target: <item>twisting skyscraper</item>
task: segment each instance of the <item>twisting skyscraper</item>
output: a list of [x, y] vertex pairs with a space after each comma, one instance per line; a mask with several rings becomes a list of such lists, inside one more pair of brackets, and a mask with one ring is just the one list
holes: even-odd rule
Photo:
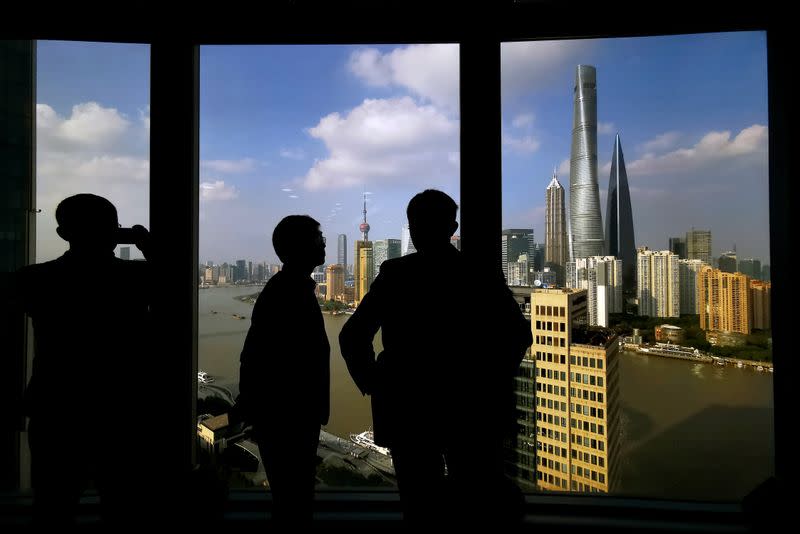
[[597, 112], [596, 89], [596, 71], [593, 66], [578, 65], [576, 69], [576, 78], [574, 90], [574, 109], [570, 163], [570, 223], [572, 259], [603, 255], [604, 244], [602, 221], [599, 200], [597, 160]]
[[563, 275], [569, 252], [567, 246], [567, 225], [564, 198], [564, 189], [557, 178], [556, 171], [554, 170], [552, 179], [546, 190], [545, 223], [545, 266], [555, 269], [557, 276], [557, 283], [563, 284]]
[[623, 154], [620, 142], [619, 133], [615, 138], [608, 189], [605, 236], [606, 255], [613, 256], [622, 261], [623, 292], [632, 292], [636, 290], [636, 254], [632, 210], [628, 183]]

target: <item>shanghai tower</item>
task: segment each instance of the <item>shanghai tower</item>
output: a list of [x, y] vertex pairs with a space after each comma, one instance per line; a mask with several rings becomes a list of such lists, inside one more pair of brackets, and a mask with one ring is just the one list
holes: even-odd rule
[[618, 133], [615, 139], [608, 190], [606, 218], [605, 240], [607, 255], [614, 256], [622, 261], [623, 292], [633, 292], [636, 288], [635, 271], [636, 263], [636, 256], [632, 210], [628, 183], [623, 154]]
[[605, 245], [599, 200], [597, 157], [597, 121], [596, 70], [593, 66], [577, 65], [574, 92], [574, 109], [570, 163], [570, 225], [571, 239], [570, 248], [572, 255], [571, 259], [603, 255]]

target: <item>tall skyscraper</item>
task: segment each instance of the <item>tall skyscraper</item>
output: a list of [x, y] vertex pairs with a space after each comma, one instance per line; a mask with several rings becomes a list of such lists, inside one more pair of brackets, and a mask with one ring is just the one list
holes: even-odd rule
[[618, 350], [617, 336], [613, 331], [601, 328], [581, 326], [586, 314], [586, 290], [534, 289], [531, 295], [531, 323], [534, 343], [523, 361], [515, 383], [519, 429], [515, 448], [515, 462], [507, 464], [511, 475], [522, 485], [544, 490], [591, 492], [613, 492], [617, 485], [619, 446], [618, 440], [619, 388], [617, 356]]
[[340, 264], [333, 264], [326, 267], [326, 287], [327, 285], [326, 298], [329, 300], [345, 301], [345, 268]]
[[686, 237], [687, 259], [698, 259], [710, 266], [712, 265], [712, 236], [710, 230], [697, 230], [693, 229], [686, 233]]
[[233, 277], [233, 282], [235, 283], [241, 281], [245, 281], [247, 277], [246, 260], [236, 260], [236, 269], [235, 274]]
[[699, 278], [700, 322], [700, 328], [709, 331], [733, 332], [743, 334], [751, 334], [751, 294], [750, 279], [743, 274], [726, 272], [706, 266], [701, 269]]
[[403, 256], [417, 252], [411, 239], [409, 227], [407, 224], [403, 224], [401, 231], [401, 255]]
[[751, 280], [750, 284], [751, 302], [751, 327], [754, 329], [767, 330], [771, 328], [771, 283], [758, 280]]
[[[555, 168], [553, 177], [546, 190], [545, 219], [545, 240], [544, 263], [556, 272], [559, 283], [563, 283], [563, 273], [570, 255], [567, 245], [567, 223], [564, 199], [564, 189], [558, 180]], [[541, 270], [542, 266], [533, 265], [537, 270]]]
[[622, 261], [623, 291], [631, 294], [636, 289], [636, 256], [632, 210], [627, 175], [619, 135], [618, 133], [615, 138], [611, 164], [607, 202], [605, 238], [606, 254]]
[[[521, 254], [526, 254], [528, 258], [528, 266], [531, 270], [535, 251], [534, 234], [533, 229], [504, 229], [501, 233], [501, 267], [507, 282], [509, 278], [508, 266], [509, 262], [517, 263]], [[530, 280], [533, 273], [531, 272], [528, 276]]]
[[586, 289], [588, 298], [588, 324], [606, 327], [609, 325], [609, 313], [621, 313], [623, 309], [623, 265], [622, 261], [612, 256], [595, 256], [587, 258], [580, 258], [567, 263], [566, 278], [566, 288]]
[[674, 254], [678, 255], [679, 259], [687, 259], [686, 241], [685, 237], [669, 237], [668, 250]]
[[401, 240], [397, 239], [385, 239], [373, 241], [373, 251], [374, 265], [373, 270], [375, 277], [380, 271], [380, 267], [383, 262], [389, 259], [397, 258], [401, 256]]
[[597, 157], [597, 113], [596, 90], [596, 71], [593, 66], [577, 65], [575, 78], [572, 141], [570, 159], [570, 223], [572, 259], [603, 255], [605, 246], [599, 199]]
[[679, 274], [680, 296], [680, 314], [699, 314], [699, 302], [697, 297], [698, 287], [698, 278], [701, 268], [706, 265], [701, 260], [696, 260], [678, 259]]
[[637, 260], [637, 284], [638, 314], [643, 316], [658, 317], [680, 317], [680, 274], [678, 266], [678, 256], [668, 251], [654, 251], [641, 249], [638, 253]]
[[718, 260], [718, 266], [721, 271], [730, 273], [734, 273], [739, 272], [737, 258], [737, 254], [735, 250], [733, 251], [727, 251], [722, 253]]
[[344, 266], [345, 270], [347, 269], [347, 238], [346, 234], [339, 234], [337, 241], [337, 264]]
[[762, 266], [761, 271], [761, 277], [760, 279], [764, 281], [770, 281], [771, 279], [771, 268], [769, 264], [766, 264]]
[[760, 260], [752, 258], [744, 258], [738, 262], [738, 271], [754, 279], [758, 280], [762, 280], [761, 264]]
[[130, 247], [128, 246], [123, 246], [125, 247], [120, 247], [120, 259], [125, 260], [130, 260]]
[[[370, 227], [367, 222], [366, 193], [363, 200], [363, 219], [359, 227], [362, 239], [355, 241], [354, 274], [354, 297], [356, 303], [360, 302], [366, 292], [371, 284], [374, 272], [372, 244], [369, 240], [368, 235]], [[369, 264], [364, 264], [366, 255], [362, 255], [362, 249], [369, 248]]]

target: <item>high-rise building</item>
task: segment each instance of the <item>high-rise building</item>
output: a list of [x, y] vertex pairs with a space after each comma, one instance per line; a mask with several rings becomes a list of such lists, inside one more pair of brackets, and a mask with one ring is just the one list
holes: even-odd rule
[[529, 267], [529, 263], [527, 254], [520, 254], [517, 262], [508, 262], [508, 275], [507, 282], [509, 286], [531, 286], [532, 282], [530, 276], [531, 271]]
[[374, 264], [373, 271], [376, 277], [380, 271], [380, 267], [385, 260], [401, 257], [401, 240], [397, 239], [385, 239], [373, 241], [373, 252]]
[[337, 264], [344, 266], [346, 270], [347, 262], [347, 238], [346, 234], [339, 234], [337, 241]]
[[130, 252], [131, 248], [128, 246], [124, 246], [126, 247], [120, 247], [120, 259], [125, 260], [130, 260]]
[[687, 259], [699, 259], [708, 265], [712, 265], [712, 236], [710, 230], [697, 230], [693, 229], [686, 233], [686, 239]]
[[751, 280], [750, 286], [751, 298], [751, 325], [752, 329], [767, 330], [771, 329], [771, 283], [759, 280]]
[[669, 237], [668, 250], [675, 254], [681, 259], [687, 259], [686, 238], [684, 237]]
[[[356, 283], [357, 295], [356, 300], [359, 302], [368, 291], [375, 276], [374, 265], [375, 267], [373, 247], [369, 246], [364, 246], [359, 249], [358, 277], [356, 279]], [[365, 243], [372, 243], [367, 241]]]
[[247, 277], [246, 260], [236, 260], [236, 268], [235, 275], [233, 279], [234, 283], [241, 281], [245, 281]]
[[[546, 189], [545, 216], [545, 229], [544, 266], [549, 267], [556, 272], [559, 283], [563, 283], [563, 275], [569, 256], [569, 251], [567, 245], [567, 222], [564, 197], [564, 188], [557, 179], [556, 170], [554, 169], [553, 178]], [[542, 266], [533, 265], [536, 270], [542, 270]]]
[[700, 270], [705, 264], [699, 260], [678, 259], [679, 274], [680, 296], [680, 314], [699, 314], [698, 287], [698, 278]]
[[510, 474], [522, 485], [542, 490], [593, 492], [611, 492], [617, 488], [619, 450], [618, 343], [616, 334], [610, 330], [582, 325], [586, 312], [587, 296], [585, 290], [565, 289], [534, 289], [531, 296], [531, 320], [534, 343], [522, 363], [516, 384], [518, 431], [514, 462], [508, 464]]
[[622, 262], [622, 270], [623, 292], [632, 293], [636, 288], [636, 256], [632, 210], [627, 175], [619, 135], [618, 133], [615, 138], [611, 164], [607, 202], [605, 237], [605, 254], [615, 257]]
[[750, 279], [743, 274], [726, 272], [706, 266], [701, 269], [698, 281], [699, 285], [700, 328], [709, 331], [733, 332], [743, 334], [751, 334], [751, 302]]
[[643, 316], [658, 317], [680, 317], [680, 273], [678, 265], [678, 256], [666, 250], [660, 251], [655, 251], [640, 249], [637, 256], [637, 284], [638, 314]]
[[343, 266], [339, 264], [332, 264], [327, 266], [326, 271], [326, 284], [327, 288], [326, 297], [329, 300], [335, 300], [345, 302], [345, 271]]
[[407, 224], [403, 224], [401, 230], [401, 255], [404, 256], [416, 252], [412, 239], [411, 239], [409, 227]]
[[[533, 229], [504, 229], [501, 233], [501, 267], [504, 275], [507, 281], [509, 276], [508, 270], [509, 266], [509, 262], [517, 262], [521, 254], [526, 254], [528, 258], [528, 267], [532, 270], [532, 261], [534, 257], [534, 250], [535, 246]], [[529, 273], [529, 280], [532, 274], [533, 273]]]
[[752, 278], [752, 279], [761, 280], [762, 272], [761, 264], [760, 260], [752, 258], [746, 258], [739, 260], [738, 267], [738, 271]]
[[607, 327], [609, 323], [609, 313], [621, 313], [623, 309], [623, 263], [618, 259], [612, 256], [595, 256], [588, 258], [579, 258], [567, 263], [566, 278], [566, 287], [570, 288], [587, 290], [588, 302], [588, 324]]
[[596, 90], [596, 68], [588, 65], [577, 65], [575, 78], [572, 141], [570, 157], [570, 207], [571, 259], [603, 255], [605, 246], [599, 198], [597, 158], [597, 113]]
[[727, 251], [722, 253], [718, 260], [718, 267], [721, 271], [730, 273], [734, 273], [739, 272], [736, 251]]

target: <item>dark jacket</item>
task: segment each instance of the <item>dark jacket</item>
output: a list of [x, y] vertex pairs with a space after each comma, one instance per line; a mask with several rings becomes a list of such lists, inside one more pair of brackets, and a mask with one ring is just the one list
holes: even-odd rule
[[242, 418], [259, 429], [275, 425], [288, 425], [310, 423], [324, 425], [328, 422], [330, 406], [330, 347], [325, 330], [322, 314], [314, 291], [315, 283], [309, 276], [283, 270], [272, 277], [266, 285], [255, 303], [251, 323], [240, 358], [240, 393], [236, 404]]
[[23, 267], [16, 273], [12, 298], [18, 307], [32, 319], [34, 335], [34, 355], [31, 378], [25, 393], [25, 414], [34, 417], [76, 417], [80, 420], [87, 420], [100, 415], [108, 415], [117, 418], [126, 411], [125, 404], [134, 402], [135, 376], [141, 376], [141, 359], [150, 353], [148, 342], [150, 327], [149, 307], [151, 298], [150, 267], [146, 261], [130, 261], [118, 259], [111, 253], [88, 264], [69, 251], [55, 260]]
[[[523, 316], [500, 272], [485, 276], [471, 270], [458, 249], [448, 246], [435, 253], [416, 253], [383, 262], [376, 280], [340, 333], [341, 350], [352, 377], [362, 393], [372, 395], [375, 442], [389, 446], [402, 438], [419, 439], [421, 435], [449, 440], [469, 428], [494, 424], [513, 416], [513, 379], [525, 351], [532, 342], [530, 324]], [[380, 328], [384, 350], [375, 358], [371, 340]]]

